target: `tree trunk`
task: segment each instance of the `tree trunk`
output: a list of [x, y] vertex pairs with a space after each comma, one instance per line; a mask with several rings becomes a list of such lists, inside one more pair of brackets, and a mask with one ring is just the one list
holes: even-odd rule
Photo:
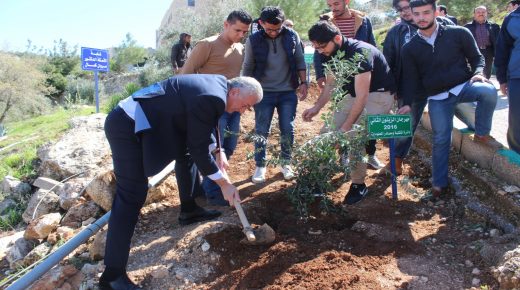
[[0, 124], [2, 124], [7, 115], [7, 113], [11, 106], [12, 106], [11, 101], [11, 96], [9, 96], [6, 103], [5, 107], [1, 115], [0, 116]]

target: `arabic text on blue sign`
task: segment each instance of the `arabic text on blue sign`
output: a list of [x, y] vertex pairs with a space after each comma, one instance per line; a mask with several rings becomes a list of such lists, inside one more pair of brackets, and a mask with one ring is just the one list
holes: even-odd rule
[[81, 47], [81, 55], [82, 69], [85, 70], [98, 71], [102, 71], [109, 72], [109, 57], [108, 50], [97, 49], [93, 48]]

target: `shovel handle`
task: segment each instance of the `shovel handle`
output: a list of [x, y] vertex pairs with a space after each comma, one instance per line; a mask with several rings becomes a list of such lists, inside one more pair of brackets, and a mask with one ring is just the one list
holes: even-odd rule
[[234, 205], [238, 214], [240, 220], [244, 229], [244, 232], [246, 236], [249, 241], [254, 241], [257, 239], [256, 238], [253, 231], [251, 226], [246, 217], [242, 207], [240, 203], [236, 201], [234, 201]]

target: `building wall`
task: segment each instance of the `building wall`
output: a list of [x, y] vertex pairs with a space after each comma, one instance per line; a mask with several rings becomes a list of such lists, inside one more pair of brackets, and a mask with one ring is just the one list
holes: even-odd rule
[[204, 7], [208, 4], [216, 0], [173, 0], [169, 8], [164, 15], [159, 28], [156, 31], [156, 48], [160, 47], [163, 41], [164, 35], [179, 23], [179, 19], [176, 12], [180, 9], [192, 9], [196, 11], [194, 12], [204, 14]]

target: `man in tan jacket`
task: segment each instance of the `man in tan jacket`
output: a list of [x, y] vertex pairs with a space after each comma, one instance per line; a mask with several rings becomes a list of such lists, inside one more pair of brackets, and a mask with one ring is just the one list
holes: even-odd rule
[[[246, 12], [242, 10], [235, 10], [230, 13], [224, 23], [223, 33], [203, 39], [197, 43], [190, 56], [182, 68], [182, 74], [192, 74], [196, 73], [205, 74], [218, 74], [223, 75], [228, 79], [239, 77], [244, 57], [244, 45], [240, 43], [247, 34], [252, 20], [251, 16]], [[229, 159], [237, 145], [240, 122], [240, 112], [234, 112], [232, 113], [224, 113], [219, 120], [219, 128], [222, 148], [225, 152], [227, 159]], [[218, 185], [208, 178], [204, 178], [202, 185], [210, 205], [228, 205], [227, 201], [223, 199], [222, 194]]]

